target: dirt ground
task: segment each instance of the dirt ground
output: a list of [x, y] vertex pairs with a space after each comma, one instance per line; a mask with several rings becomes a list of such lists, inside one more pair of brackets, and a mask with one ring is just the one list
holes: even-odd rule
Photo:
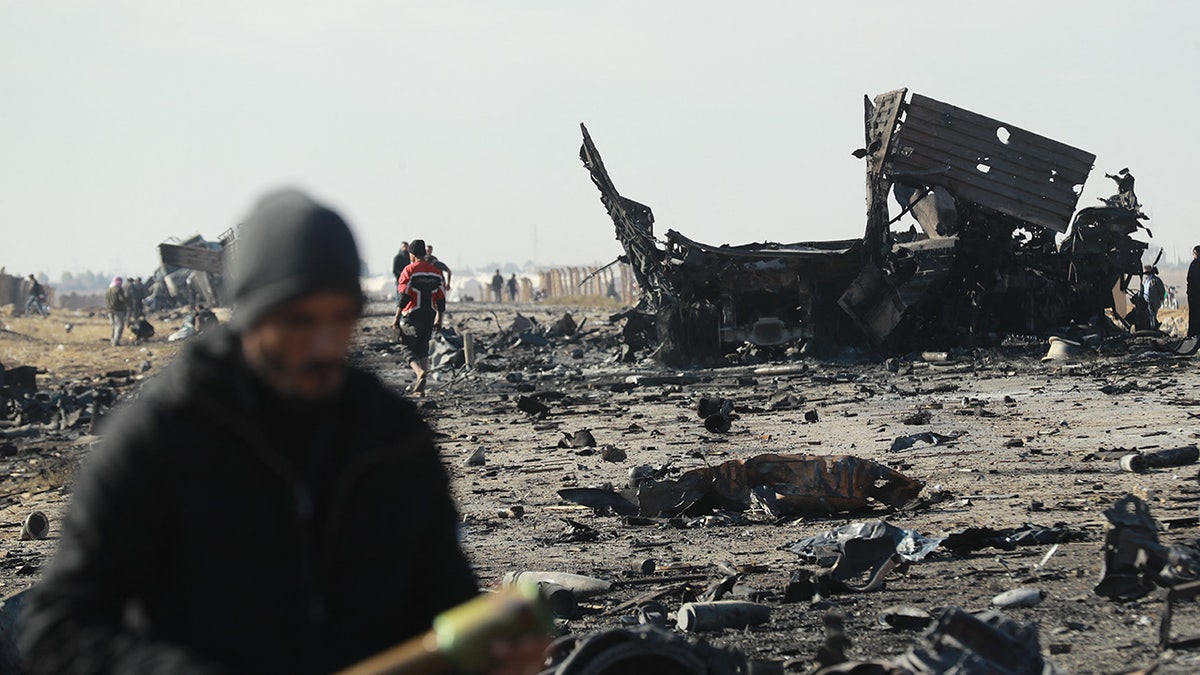
[[[463, 519], [461, 540], [484, 586], [509, 571], [542, 570], [577, 573], [619, 582], [612, 592], [585, 601], [582, 618], [559, 622], [562, 631], [584, 632], [627, 624], [634, 612], [613, 610], [633, 597], [658, 591], [672, 615], [682, 601], [724, 576], [719, 567], [728, 564], [745, 572], [737, 593], [753, 593], [772, 607], [771, 620], [761, 627], [704, 634], [713, 643], [738, 646], [752, 659], [793, 662], [804, 671], [824, 639], [823, 619], [830, 610], [844, 615], [851, 659], [883, 658], [901, 653], [920, 638], [920, 631], [883, 629], [876, 617], [889, 606], [909, 605], [937, 615], [945, 608], [984, 609], [1002, 591], [1030, 585], [1046, 592], [1037, 606], [1004, 610], [1007, 617], [1037, 625], [1043, 654], [1060, 670], [1074, 673], [1193, 672], [1200, 670], [1200, 651], [1157, 649], [1165, 593], [1160, 590], [1134, 602], [1116, 603], [1092, 593], [1100, 572], [1106, 508], [1127, 492], [1144, 498], [1161, 524], [1163, 543], [1191, 543], [1197, 537], [1197, 466], [1126, 473], [1100, 449], [1161, 449], [1195, 444], [1200, 436], [1200, 379], [1195, 360], [1151, 351], [1140, 344], [1073, 363], [1043, 363], [1044, 342], [1013, 340], [998, 348], [953, 354], [949, 362], [929, 362], [914, 354], [891, 361], [852, 354], [841, 360], [791, 362], [794, 373], [758, 374], [754, 365], [671, 373], [647, 363], [618, 364], [617, 328], [608, 324], [609, 307], [571, 308], [576, 321], [586, 317], [581, 340], [554, 339], [549, 346], [516, 345], [496, 333], [513, 322], [513, 306], [455, 304], [447, 323], [476, 336], [480, 369], [437, 372], [420, 404], [437, 431]], [[694, 519], [635, 521], [598, 513], [558, 497], [560, 488], [626, 485], [631, 466], [668, 464], [683, 470], [769, 452], [826, 455], [848, 454], [880, 462], [926, 484], [924, 495], [948, 493], [949, 497], [923, 509], [780, 520], [758, 512]], [[1068, 526], [1086, 532], [1086, 540], [1060, 544], [1042, 566], [1049, 544], [953, 556], [942, 550], [889, 576], [883, 589], [791, 604], [779, 602], [793, 570], [814, 568], [783, 547], [848, 523], [875, 518], [934, 537], [970, 527]], [[54, 548], [54, 533], [69, 495], [69, 476], [94, 439], [77, 433], [50, 433], [12, 440], [18, 453], [0, 460], [8, 474], [0, 484], [0, 595], [30, 586]], [[59, 315], [35, 327], [9, 317], [0, 339], [0, 362], [42, 366], [46, 382], [85, 377], [152, 359], [152, 376], [172, 353], [160, 337], [145, 347], [112, 348], [89, 336], [67, 355]], [[353, 359], [401, 390], [413, 376], [390, 346], [388, 306], [376, 303], [362, 322]], [[740, 416], [727, 434], [707, 433], [694, 408], [703, 395], [730, 398]], [[600, 446], [613, 445], [627, 453], [624, 461], [606, 462], [598, 452], [556, 447], [563, 434], [587, 428]], [[926, 431], [963, 434], [951, 444], [890, 451], [895, 437]], [[34, 542], [18, 540], [21, 518], [36, 508], [51, 516], [51, 538]], [[1175, 621], [1177, 634], [1200, 636], [1200, 605], [1183, 605]], [[539, 394], [552, 412], [540, 420], [517, 410], [516, 399]], [[553, 324], [567, 308], [539, 306], [516, 307], [541, 325]], [[594, 541], [570, 541], [567, 519], [598, 531]], [[788, 392], [804, 403], [792, 410], [770, 410], [767, 401]], [[929, 411], [928, 423], [908, 426], [899, 420], [917, 410]], [[632, 563], [655, 559], [659, 572], [630, 572]], [[647, 384], [670, 374], [695, 378], [695, 382]], [[482, 447], [485, 464], [468, 468], [464, 459]], [[72, 335], [102, 318], [79, 319]]]

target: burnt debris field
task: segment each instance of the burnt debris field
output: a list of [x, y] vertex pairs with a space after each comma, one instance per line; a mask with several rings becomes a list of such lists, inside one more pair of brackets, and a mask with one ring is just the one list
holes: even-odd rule
[[[613, 224], [639, 298], [633, 307], [601, 298], [516, 304], [455, 302], [432, 345], [429, 390], [414, 400], [435, 429], [460, 512], [460, 536], [483, 589], [533, 579], [557, 618], [547, 673], [779, 673], [1188, 673], [1200, 671], [1200, 449], [1200, 387], [1194, 338], [1181, 338], [1182, 310], [1166, 308], [1153, 317], [1139, 291], [1149, 230], [1128, 169], [1111, 176], [1118, 191], [1100, 205], [1075, 209], [1095, 156], [1011, 125], [901, 89], [864, 100], [865, 145], [852, 153], [866, 165], [867, 205], [863, 236], [839, 241], [708, 245], [671, 230], [657, 237], [651, 207], [621, 196], [585, 127], [580, 157]], [[6, 315], [0, 339], [0, 538], [0, 643], [7, 649], [22, 596], [51, 558], [77, 466], [103, 438], [103, 417], [159, 372], [176, 350], [163, 339], [127, 350], [102, 348], [105, 317], [76, 312], [68, 325]], [[395, 305], [376, 300], [359, 323], [351, 360], [401, 392], [413, 378], [389, 325]], [[217, 244], [202, 242], [162, 248], [164, 274], [219, 304], [224, 256], [236, 241], [232, 231]]]
[[[661, 624], [667, 632], [633, 633], [640, 640], [702, 640], [713, 648], [685, 650], [716, 663], [734, 647], [746, 658], [798, 673], [845, 659], [915, 663], [969, 656], [997, 668], [970, 672], [1040, 672], [1043, 661], [1067, 672], [1194, 671], [1199, 655], [1185, 641], [1200, 634], [1200, 607], [1184, 599], [1188, 582], [1200, 578], [1195, 451], [1200, 389], [1193, 362], [1156, 338], [1130, 336], [1093, 341], [1065, 359], [1045, 360], [1045, 341], [1010, 339], [997, 347], [674, 370], [647, 363], [621, 364], [622, 324], [596, 308], [455, 306], [450, 323], [474, 339], [473, 367], [453, 367], [464, 356], [451, 339], [441, 343], [443, 365], [420, 406], [435, 426], [462, 513], [461, 537], [483, 586], [499, 584], [507, 573], [548, 573], [557, 587], [558, 630], [576, 635]], [[75, 465], [100, 438], [88, 434], [89, 402], [134, 395], [140, 375], [135, 367], [67, 385], [46, 374], [6, 381], [3, 500], [5, 556], [0, 562], [0, 581], [7, 596], [32, 584], [51, 554]], [[411, 376], [393, 353], [387, 305], [374, 305], [361, 326], [354, 359], [400, 389]], [[49, 537], [21, 539], [26, 516], [36, 510], [49, 517]], [[711, 616], [697, 602], [751, 602], [753, 611]], [[1177, 589], [1169, 635], [1160, 636], [1169, 588]], [[27, 392], [44, 404], [28, 417], [13, 416]], [[990, 624], [969, 612], [999, 611]], [[1020, 665], [994, 665], [1020, 654]]]

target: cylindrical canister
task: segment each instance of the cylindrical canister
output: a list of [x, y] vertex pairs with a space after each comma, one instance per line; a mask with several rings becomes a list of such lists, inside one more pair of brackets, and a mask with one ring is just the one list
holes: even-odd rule
[[738, 601], [718, 601], [701, 603], [685, 603], [677, 613], [677, 626], [685, 632], [692, 632], [730, 628], [739, 629], [762, 624], [768, 621], [770, 616], [770, 607], [758, 603]]

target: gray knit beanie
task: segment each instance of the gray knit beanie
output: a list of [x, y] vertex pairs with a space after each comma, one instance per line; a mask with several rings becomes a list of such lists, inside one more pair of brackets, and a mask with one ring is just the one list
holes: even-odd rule
[[292, 300], [317, 291], [345, 291], [361, 301], [361, 288], [359, 283], [360, 261], [355, 241], [345, 221], [335, 212], [296, 190], [283, 190], [267, 194], [261, 199], [242, 223], [231, 268], [231, 289], [234, 302], [233, 325], [239, 331], [253, 327], [272, 310]]

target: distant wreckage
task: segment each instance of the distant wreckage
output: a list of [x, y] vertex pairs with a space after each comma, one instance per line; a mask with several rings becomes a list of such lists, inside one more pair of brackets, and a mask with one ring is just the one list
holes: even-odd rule
[[[668, 229], [665, 241], [654, 236], [651, 208], [619, 194], [585, 126], [580, 157], [600, 192], [641, 292], [640, 304], [625, 317], [638, 323], [660, 361], [675, 366], [718, 361], [741, 348], [835, 349], [850, 345], [890, 352], [994, 343], [1008, 334], [1045, 335], [1072, 326], [1090, 326], [1092, 331], [1125, 330], [1146, 324], [1145, 309], [1137, 296], [1130, 312], [1118, 313], [1117, 298], [1128, 293], [1131, 278], [1142, 273], [1141, 258], [1148, 245], [1131, 237], [1146, 218], [1132, 193], [1132, 175], [1105, 205], [1074, 210], [1095, 158], [1093, 154], [972, 112], [901, 89], [865, 99], [865, 146], [852, 154], [865, 162], [868, 186], [866, 227], [862, 238], [820, 242], [707, 245]], [[921, 225], [893, 232], [891, 226], [908, 213]], [[895, 216], [889, 212], [889, 194], [902, 206]], [[1105, 315], [1109, 308], [1123, 326], [1119, 327]]]

